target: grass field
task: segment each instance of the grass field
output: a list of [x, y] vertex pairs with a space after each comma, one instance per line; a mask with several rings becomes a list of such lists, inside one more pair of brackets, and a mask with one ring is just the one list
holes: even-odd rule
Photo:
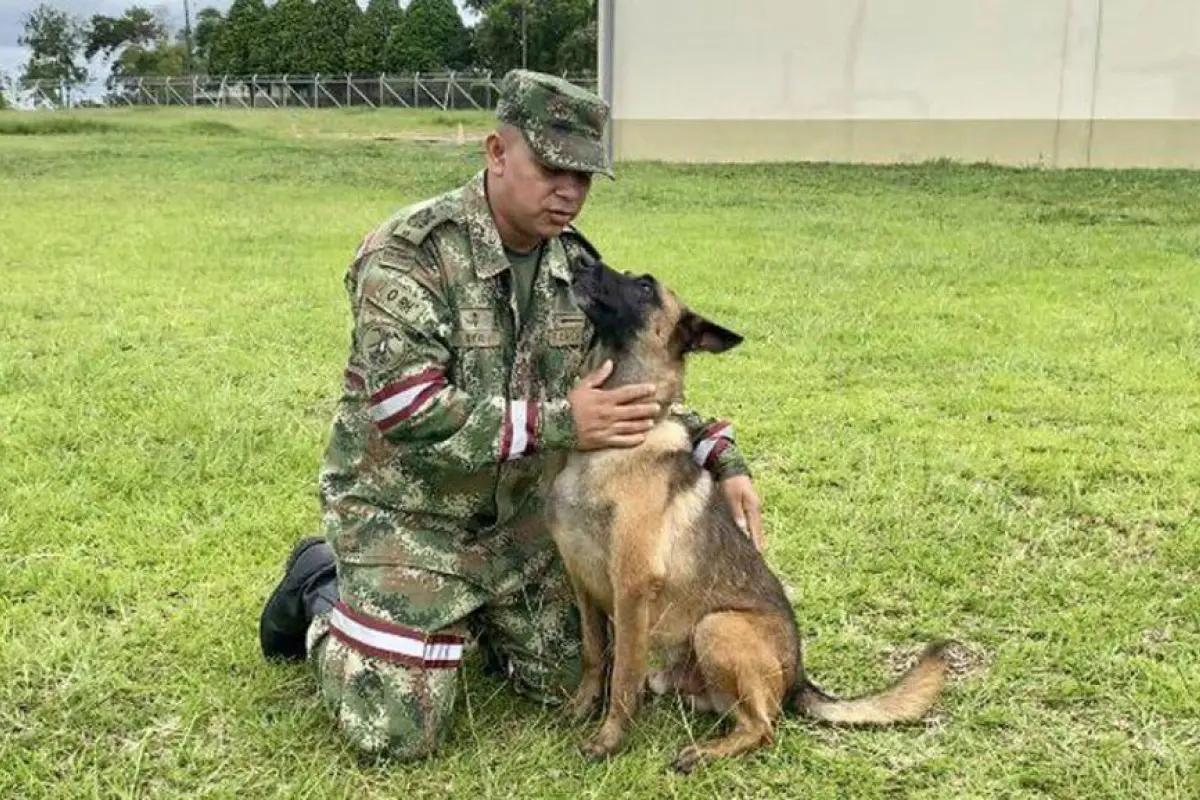
[[[1013, 171], [987, 167], [715, 166], [624, 165], [618, 183], [598, 182], [580, 224], [616, 266], [656, 272], [699, 309], [747, 335], [742, 349], [694, 365], [689, 404], [734, 419], [766, 507], [770, 560], [794, 588], [813, 678], [833, 692], [853, 693], [882, 684], [925, 639], [948, 634], [961, 642], [954, 680], [928, 723], [899, 730], [844, 730], [785, 720], [772, 749], [680, 779], [666, 767], [687, 738], [707, 736], [716, 720], [659, 704], [640, 719], [627, 754], [603, 766], [583, 763], [575, 747], [586, 732], [516, 699], [473, 665], [464, 675], [459, 718], [444, 754], [422, 765], [359, 764], [329, 725], [307, 668], [267, 666], [257, 653], [256, 618], [292, 541], [316, 529], [315, 477], [348, 343], [343, 271], [363, 232], [402, 204], [462, 183], [477, 166], [478, 115], [125, 112], [67, 116], [0, 115], [0, 723], [0, 797], [763, 797], [1198, 797], [1200, 785], [1200, 174]], [[449, 142], [403, 140], [430, 133]]]

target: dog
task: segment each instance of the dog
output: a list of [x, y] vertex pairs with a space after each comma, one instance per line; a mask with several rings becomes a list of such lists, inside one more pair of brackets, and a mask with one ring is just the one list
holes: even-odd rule
[[[694, 697], [700, 707], [734, 715], [735, 725], [726, 735], [682, 749], [673, 765], [687, 773], [706, 760], [743, 754], [773, 743], [774, 722], [787, 711], [834, 724], [885, 724], [920, 719], [937, 698], [945, 681], [947, 640], [928, 645], [913, 666], [885, 690], [852, 699], [836, 699], [813, 684], [805, 675], [795, 613], [782, 585], [738, 523], [726, 498], [707, 471], [695, 461], [686, 428], [670, 418], [667, 402], [643, 443], [633, 448], [570, 452], [549, 481], [546, 519], [573, 588], [582, 626], [582, 675], [568, 710], [579, 723], [601, 707], [607, 681], [607, 711], [600, 729], [581, 747], [587, 756], [600, 759], [621, 751], [645, 689]], [[658, 384], [661, 400], [681, 396], [687, 358], [696, 353], [721, 354], [740, 344], [743, 337], [694, 312], [653, 276], [621, 273], [586, 253], [573, 262], [573, 295], [594, 329], [595, 344], [588, 368], [611, 358], [614, 366], [604, 388], [645, 382]], [[646, 678], [651, 649], [666, 652], [671, 665]], [[611, 664], [607, 660], [609, 622], [612, 631]]]

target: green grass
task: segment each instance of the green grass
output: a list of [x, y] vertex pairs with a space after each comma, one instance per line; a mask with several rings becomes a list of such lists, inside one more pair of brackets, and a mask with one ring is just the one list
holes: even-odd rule
[[314, 138], [379, 138], [409, 134], [443, 136], [455, 136], [460, 123], [466, 132], [478, 133], [486, 129], [490, 119], [486, 113], [472, 110], [442, 110], [382, 111], [360, 108], [323, 112], [278, 109], [210, 108], [160, 108], [146, 106], [142, 107], [79, 111], [58, 111], [35, 114], [0, 111], [0, 136], [51, 136], [71, 134], [117, 134], [127, 138], [132, 136], [196, 134], [221, 135], [246, 133], [269, 137]]
[[[681, 797], [1197, 797], [1200, 789], [1200, 175], [1177, 173], [1038, 172], [940, 164], [917, 167], [624, 165], [618, 183], [598, 182], [581, 224], [616, 266], [656, 272], [696, 307], [747, 336], [743, 348], [695, 363], [688, 400], [701, 411], [733, 417], [766, 507], [771, 562], [796, 589], [809, 667], [826, 689], [849, 694], [881, 684], [923, 640], [946, 634], [963, 642], [961, 668], [928, 723], [901, 730], [833, 730], [795, 719], [782, 722], [774, 748], [679, 779], [665, 767], [689, 737], [706, 735], [715, 721], [662, 704], [640, 718], [628, 752], [605, 766], [584, 764], [575, 748], [586, 732], [516, 699], [473, 665], [465, 674], [458, 720], [444, 754], [422, 765], [359, 764], [332, 729], [307, 668], [267, 666], [257, 654], [256, 618], [293, 539], [316, 529], [315, 477], [342, 369], [349, 327], [341, 275], [360, 236], [397, 206], [463, 182], [479, 164], [477, 146], [452, 143], [460, 120], [471, 133], [487, 121], [478, 115], [124, 111], [49, 117], [0, 113], [0, 133], [31, 124], [49, 134], [0, 138], [0, 797]], [[374, 140], [398, 131], [451, 137], [449, 143]]]

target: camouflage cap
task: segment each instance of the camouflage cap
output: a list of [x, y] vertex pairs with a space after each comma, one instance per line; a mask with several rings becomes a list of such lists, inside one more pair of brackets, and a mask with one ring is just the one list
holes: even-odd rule
[[609, 106], [596, 95], [553, 75], [517, 69], [508, 72], [502, 80], [496, 118], [520, 129], [535, 155], [545, 163], [558, 168], [605, 174], [610, 178], [614, 177], [605, 141], [605, 131], [609, 118]]

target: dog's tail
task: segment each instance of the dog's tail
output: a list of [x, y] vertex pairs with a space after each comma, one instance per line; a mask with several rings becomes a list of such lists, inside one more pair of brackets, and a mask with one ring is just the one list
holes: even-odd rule
[[830, 723], [855, 725], [859, 724], [882, 725], [919, 719], [937, 698], [944, 683], [947, 665], [946, 652], [951, 642], [939, 641], [926, 647], [915, 664], [888, 687], [879, 692], [850, 699], [840, 699], [826, 693], [806, 678], [795, 688], [791, 703], [793, 711]]

